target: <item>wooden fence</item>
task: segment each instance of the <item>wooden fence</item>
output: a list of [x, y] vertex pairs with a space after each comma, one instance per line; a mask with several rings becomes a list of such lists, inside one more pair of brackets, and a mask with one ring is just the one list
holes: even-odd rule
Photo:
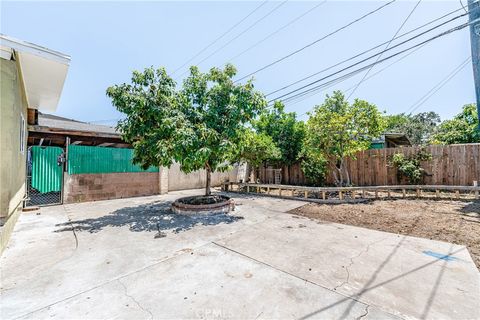
[[[428, 185], [444, 185], [471, 186], [474, 181], [480, 181], [480, 143], [475, 144], [441, 145], [434, 145], [426, 147], [426, 151], [432, 154], [432, 159], [421, 163], [422, 168], [426, 171], [422, 183]], [[405, 184], [406, 180], [398, 178], [396, 167], [390, 164], [392, 155], [398, 153], [402, 153], [408, 156], [416, 153], [422, 148], [418, 147], [406, 147], [402, 148], [375, 149], [363, 151], [358, 153], [355, 158], [347, 159], [346, 164], [353, 185], [362, 186], [396, 185]], [[299, 163], [294, 165], [282, 167], [282, 184], [295, 185], [306, 185], [306, 180]], [[259, 175], [260, 181], [264, 182], [268, 181], [267, 173], [266, 167], [259, 169]], [[330, 171], [327, 175], [327, 184], [334, 184], [334, 178]]]
[[227, 182], [222, 185], [222, 190], [229, 192], [252, 193], [263, 195], [285, 198], [294, 198], [297, 200], [301, 200], [325, 203], [363, 202], [375, 199], [421, 199], [435, 199], [464, 200], [479, 199], [480, 195], [480, 186], [461, 186], [439, 185], [406, 185], [384, 186], [344, 187], [312, 187], [292, 185], [268, 184]]

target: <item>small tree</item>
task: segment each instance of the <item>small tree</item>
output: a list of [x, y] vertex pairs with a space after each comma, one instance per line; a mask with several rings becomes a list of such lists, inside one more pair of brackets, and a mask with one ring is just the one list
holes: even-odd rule
[[256, 170], [260, 165], [266, 161], [276, 161], [280, 159], [282, 155], [280, 149], [276, 146], [271, 137], [263, 133], [257, 133], [250, 129], [246, 129], [243, 134], [242, 140], [237, 149], [237, 153], [234, 158], [247, 163]]
[[305, 126], [303, 121], [297, 121], [295, 112], [285, 112], [283, 103], [276, 101], [271, 110], [266, 110], [260, 114], [258, 120], [254, 121], [253, 126], [259, 133], [263, 133], [271, 137], [273, 141], [281, 151], [281, 156], [278, 160], [281, 164], [290, 165], [296, 162], [302, 149], [303, 140], [305, 135]]
[[476, 143], [480, 142], [480, 132], [479, 123], [476, 105], [474, 104], [468, 104], [463, 107], [462, 112], [456, 115], [453, 119], [442, 122], [438, 128], [437, 132], [433, 135], [432, 142], [438, 144], [448, 144], [471, 143]]
[[324, 185], [328, 162], [325, 156], [312, 146], [308, 144], [305, 144], [301, 153], [301, 168], [304, 175], [308, 184], [316, 186]]
[[212, 68], [208, 73], [201, 73], [197, 67], [190, 67], [190, 74], [184, 81], [181, 89], [177, 89], [175, 83], [163, 68], [158, 69], [148, 68], [142, 72], [134, 71], [130, 84], [115, 85], [107, 89], [107, 94], [112, 100], [112, 104], [121, 112], [128, 116], [116, 126], [122, 133], [123, 139], [134, 146], [134, 162], [146, 168], [152, 165], [171, 166], [173, 162], [178, 162], [182, 171], [187, 173], [201, 169], [206, 169], [206, 181], [205, 194], [210, 196], [211, 172], [226, 170], [232, 162], [246, 126], [266, 105], [263, 95], [255, 90], [251, 80], [244, 84], [235, 84], [232, 79], [236, 73], [236, 69], [231, 65], [226, 65], [224, 69]]
[[307, 122], [307, 127], [305, 143], [306, 150], [315, 150], [326, 158], [333, 173], [337, 185], [341, 186], [350, 184], [350, 178], [348, 172], [345, 167], [345, 157], [353, 157], [359, 151], [366, 150], [370, 146], [371, 140], [379, 136], [385, 130], [385, 121], [381, 112], [379, 112], [376, 106], [365, 101], [357, 99], [351, 105], [347, 102], [343, 93], [339, 91], [335, 91], [332, 96], [327, 95], [326, 99], [322, 105], [316, 106]]

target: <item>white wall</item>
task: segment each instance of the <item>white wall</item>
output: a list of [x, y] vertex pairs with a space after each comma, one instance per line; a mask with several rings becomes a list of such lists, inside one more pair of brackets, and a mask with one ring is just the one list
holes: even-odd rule
[[[180, 165], [176, 163], [172, 165], [168, 171], [168, 191], [173, 191], [191, 189], [204, 188], [206, 184], [206, 174], [205, 170], [201, 170], [187, 174], [180, 171]], [[211, 183], [212, 187], [216, 187], [220, 186], [222, 182], [227, 181], [237, 181], [238, 177], [237, 176], [239, 172], [239, 167], [235, 166], [231, 170], [224, 172], [216, 172], [212, 173], [211, 179]]]

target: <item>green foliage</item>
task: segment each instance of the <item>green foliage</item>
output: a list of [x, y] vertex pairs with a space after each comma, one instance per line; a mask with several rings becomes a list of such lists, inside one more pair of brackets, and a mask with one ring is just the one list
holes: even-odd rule
[[235, 84], [232, 79], [236, 73], [236, 69], [231, 65], [226, 65], [224, 69], [212, 68], [208, 73], [201, 73], [197, 67], [190, 67], [190, 74], [184, 81], [181, 89], [177, 89], [175, 83], [163, 68], [158, 69], [148, 68], [141, 72], [134, 70], [130, 84], [115, 85], [107, 89], [107, 94], [112, 100], [112, 104], [121, 112], [126, 114], [126, 119], [119, 122], [117, 127], [122, 133], [123, 139], [134, 146], [134, 162], [146, 168], [152, 165], [169, 167], [174, 161], [179, 163], [182, 171], [186, 173], [205, 168], [207, 172], [207, 182], [206, 193], [209, 194], [210, 172], [226, 169], [242, 139], [244, 127], [261, 112], [266, 105], [263, 95], [255, 90], [251, 80], [244, 84]]
[[327, 170], [327, 165], [328, 161], [322, 154], [311, 149], [303, 151], [301, 155], [302, 156], [301, 167], [306, 179], [308, 184], [316, 186], [320, 186], [324, 184]]
[[407, 178], [408, 182], [411, 184], [416, 184], [420, 182], [424, 175], [425, 170], [421, 166], [421, 161], [427, 161], [432, 159], [432, 155], [424, 150], [422, 149], [417, 153], [408, 157], [401, 153], [394, 154], [392, 157], [391, 162], [397, 169], [397, 173], [400, 179], [403, 177]]
[[276, 146], [271, 137], [263, 133], [257, 133], [250, 129], [245, 129], [241, 142], [238, 146], [237, 153], [234, 157], [234, 159], [244, 161], [253, 166], [253, 167], [257, 167], [266, 161], [275, 161], [281, 158], [281, 153], [280, 149]]
[[274, 143], [277, 145], [281, 152], [281, 156], [278, 161], [286, 165], [290, 165], [297, 161], [300, 152], [302, 148], [302, 144], [305, 134], [305, 126], [303, 122], [296, 120], [296, 115], [294, 112], [286, 113], [284, 110], [284, 105], [280, 102], [276, 102], [271, 110], [265, 110], [253, 124], [254, 128], [260, 133], [264, 133], [272, 138]]
[[385, 119], [379, 111], [376, 106], [365, 101], [356, 99], [352, 105], [347, 102], [343, 93], [339, 91], [335, 91], [331, 97], [328, 94], [323, 104], [316, 106], [306, 125], [306, 137], [304, 143], [304, 154], [309, 155], [318, 154], [317, 158], [321, 155], [329, 161], [329, 165], [335, 170], [334, 173], [337, 185], [346, 185], [350, 184], [349, 178], [344, 166], [344, 159], [347, 157], [352, 157], [359, 151], [366, 150], [370, 146], [371, 140], [379, 136], [384, 132], [385, 126]]
[[432, 138], [432, 142], [438, 144], [448, 144], [471, 143], [476, 143], [480, 142], [480, 134], [478, 117], [476, 105], [474, 104], [468, 104], [463, 107], [462, 112], [455, 116], [453, 119], [444, 121], [439, 127], [437, 131]]
[[440, 116], [436, 113], [431, 111], [416, 114], [414, 115], [401, 113], [396, 115], [390, 115], [386, 116], [387, 127], [386, 128], [386, 132], [395, 133], [402, 133], [407, 136], [413, 145], [420, 145], [428, 142], [440, 122]]

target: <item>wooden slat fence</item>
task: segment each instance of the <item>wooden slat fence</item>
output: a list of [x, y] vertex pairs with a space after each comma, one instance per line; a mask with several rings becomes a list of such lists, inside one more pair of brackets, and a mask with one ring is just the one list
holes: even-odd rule
[[[480, 143], [475, 144], [441, 145], [434, 145], [426, 147], [425, 150], [432, 154], [432, 160], [422, 162], [421, 166], [425, 169], [426, 174], [423, 179], [422, 183], [428, 185], [444, 185], [471, 186], [474, 181], [480, 181]], [[422, 147], [406, 147], [402, 148], [372, 149], [357, 153], [355, 158], [347, 159], [346, 168], [348, 169], [351, 179], [353, 185], [360, 186], [398, 185], [406, 184], [406, 180], [398, 178], [396, 168], [390, 164], [390, 160], [393, 155], [397, 153], [402, 153], [406, 155], [412, 155], [420, 151]], [[306, 180], [299, 163], [294, 165], [281, 167], [282, 171], [282, 184], [293, 185], [306, 185]], [[266, 181], [266, 168], [260, 168], [259, 177], [262, 182]], [[327, 184], [334, 184], [334, 178], [330, 171], [327, 175]]]

